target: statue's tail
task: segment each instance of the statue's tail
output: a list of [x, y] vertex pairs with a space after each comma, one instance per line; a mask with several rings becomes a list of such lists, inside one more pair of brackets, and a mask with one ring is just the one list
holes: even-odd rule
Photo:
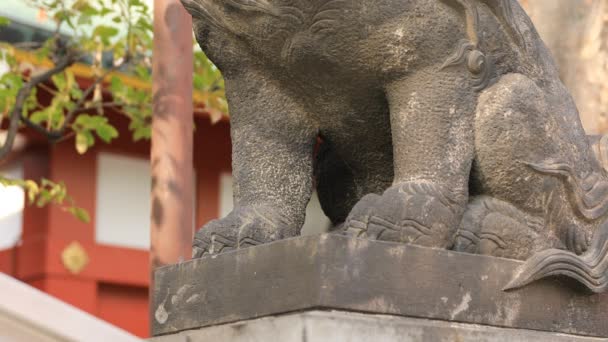
[[587, 252], [579, 256], [569, 251], [554, 249], [549, 249], [538, 253], [534, 255], [521, 266], [510, 283], [506, 286], [504, 290], [510, 290], [519, 288], [546, 277], [557, 276], [564, 276], [572, 278], [583, 284], [592, 291], [596, 293], [600, 293], [608, 290], [608, 222], [604, 222], [599, 229], [594, 235], [593, 240]]
[[593, 292], [598, 293], [608, 291], [608, 146], [608, 135], [603, 136], [590, 136], [589, 139], [591, 148], [603, 170], [594, 172], [581, 179], [567, 163], [556, 161], [546, 161], [537, 164], [527, 163], [531, 167], [541, 173], [555, 176], [562, 179], [572, 196], [574, 206], [578, 213], [589, 220], [604, 220], [595, 233], [588, 249], [581, 256], [567, 250], [551, 249], [542, 251], [534, 255], [521, 266], [511, 281], [504, 289], [507, 290], [519, 288], [543, 278], [554, 276], [564, 276], [572, 278], [583, 284]]

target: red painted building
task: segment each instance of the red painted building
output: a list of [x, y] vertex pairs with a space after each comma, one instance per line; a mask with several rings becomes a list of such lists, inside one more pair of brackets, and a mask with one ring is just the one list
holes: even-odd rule
[[[22, 211], [0, 217], [0, 241], [5, 236], [0, 248], [0, 270], [99, 317], [140, 336], [148, 336], [148, 304], [149, 264], [148, 254], [149, 240], [150, 174], [148, 161], [150, 145], [148, 141], [133, 142], [126, 118], [118, 113], [107, 112], [111, 121], [119, 130], [121, 136], [109, 145], [99, 142], [84, 155], [78, 155], [71, 138], [52, 145], [34, 132], [22, 131], [21, 148], [0, 166], [0, 170], [12, 170], [16, 176], [37, 180], [43, 178], [64, 182], [77, 205], [87, 210], [91, 217], [91, 223], [85, 224], [57, 206], [52, 205], [42, 208], [26, 205]], [[206, 114], [199, 114], [195, 118], [196, 131], [194, 137], [194, 162], [196, 178], [195, 218], [197, 226], [219, 216], [222, 199], [220, 195], [221, 178], [230, 179], [230, 152], [229, 125], [226, 119], [212, 125]], [[6, 203], [23, 200], [23, 196], [15, 198], [15, 190], [0, 189], [0, 208]], [[74, 70], [84, 88], [89, 81], [86, 66], [76, 66]]]
[[[148, 289], [150, 276], [148, 251], [150, 239], [150, 194], [151, 180], [149, 163], [150, 145], [148, 141], [134, 142], [128, 128], [129, 120], [118, 112], [106, 111], [107, 115], [121, 135], [109, 145], [100, 141], [83, 155], [77, 154], [72, 137], [52, 145], [43, 137], [32, 131], [24, 130], [20, 133], [15, 152], [0, 164], [0, 171], [14, 177], [37, 180], [45, 178], [55, 181], [64, 181], [70, 194], [78, 206], [87, 210], [91, 218], [90, 224], [83, 223], [54, 204], [41, 208], [25, 205], [23, 192], [17, 188], [0, 188], [0, 270], [75, 306], [142, 337], [148, 336]], [[194, 116], [195, 126], [193, 159], [195, 171], [195, 222], [197, 228], [210, 220], [227, 214], [232, 207], [231, 149], [228, 117], [214, 124], [203, 110]], [[315, 195], [309, 206], [307, 220], [304, 230], [309, 234], [324, 230], [329, 224]], [[83, 89], [91, 82], [90, 69], [83, 65], [76, 65], [72, 69]], [[137, 86], [147, 86], [127, 77], [122, 77], [122, 81]], [[40, 88], [39, 96], [50, 97]]]

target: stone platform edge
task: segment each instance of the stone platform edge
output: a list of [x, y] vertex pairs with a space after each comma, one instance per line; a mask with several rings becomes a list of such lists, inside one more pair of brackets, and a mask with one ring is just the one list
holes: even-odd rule
[[381, 341], [409, 342], [430, 341], [464, 341], [487, 342], [523, 341], [546, 342], [595, 342], [606, 341], [605, 339], [567, 334], [518, 329], [493, 327], [466, 323], [457, 323], [417, 318], [356, 313], [339, 311], [309, 311], [268, 317], [179, 332], [150, 339], [150, 342], [202, 342], [213, 341], [252, 342], [256, 341], [307, 342], [343, 341], [356, 342]]
[[521, 263], [517, 261], [406, 245], [358, 239], [329, 234], [289, 239], [160, 268], [156, 271], [152, 308], [152, 333], [156, 336], [216, 325], [321, 308], [326, 309], [411, 317], [501, 327], [600, 337], [608, 337], [608, 295], [590, 294], [562, 279], [550, 279], [541, 281], [519, 290], [508, 292], [502, 290]]

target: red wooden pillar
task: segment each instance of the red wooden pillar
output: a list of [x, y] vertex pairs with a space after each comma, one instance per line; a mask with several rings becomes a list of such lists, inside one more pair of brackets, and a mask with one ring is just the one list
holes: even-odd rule
[[179, 262], [190, 258], [193, 229], [193, 200], [194, 196], [192, 151], [193, 125], [192, 78], [193, 70], [193, 43], [191, 18], [178, 0], [155, 0], [154, 11], [153, 90], [153, 114], [151, 148], [152, 186], [151, 235], [151, 250], [150, 257], [152, 270], [159, 266]]
[[[22, 244], [19, 248], [15, 275], [20, 279], [60, 299], [76, 306], [94, 315], [96, 311], [97, 283], [96, 279], [69, 273], [62, 264], [62, 253], [73, 243], [84, 246], [82, 252], [92, 259], [90, 246], [95, 243], [94, 225], [83, 223], [57, 205], [50, 205], [43, 208], [29, 205], [25, 207], [22, 240]], [[35, 147], [25, 152], [24, 165], [24, 178], [37, 180], [44, 178], [64, 181], [70, 195], [78, 205], [90, 213], [92, 222], [95, 222], [95, 209], [96, 193], [94, 185], [97, 177], [95, 154], [91, 153], [80, 156], [74, 150], [72, 141], [58, 144], [52, 147]]]
[[[85, 246], [95, 244], [95, 231], [96, 201], [97, 195], [95, 186], [97, 179], [97, 157], [95, 153], [88, 153], [81, 155], [75, 153], [73, 143], [71, 141], [58, 144], [52, 147], [52, 161], [50, 171], [51, 179], [64, 181], [70, 194], [78, 206], [86, 209], [90, 216], [91, 223], [85, 223], [77, 219], [70, 213], [57, 206], [49, 205], [48, 230], [48, 242], [55, 241], [62, 246], [55, 252], [58, 254], [50, 254], [53, 250], [47, 246], [47, 263], [54, 259], [61, 258], [61, 253], [75, 241], [81, 245], [89, 260], [92, 256], [90, 250]], [[97, 290], [97, 281], [93, 278], [87, 278], [76, 275], [53, 274], [54, 272], [48, 272], [45, 280], [46, 284], [45, 292], [67, 302], [75, 305], [92, 314], [96, 314]]]

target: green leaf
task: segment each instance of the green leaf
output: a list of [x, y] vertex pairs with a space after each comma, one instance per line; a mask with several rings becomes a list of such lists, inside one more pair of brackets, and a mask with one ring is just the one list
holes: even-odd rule
[[138, 141], [142, 139], [150, 139], [151, 135], [151, 128], [149, 127], [137, 127], [134, 131], [133, 135], [133, 139], [134, 141]]
[[107, 125], [108, 121], [108, 118], [99, 115], [95, 115], [81, 114], [76, 119], [74, 122], [75, 129], [84, 130], [96, 130], [98, 126]]
[[27, 180], [25, 181], [24, 182], [24, 186], [23, 186], [27, 193], [28, 200], [30, 204], [34, 203], [36, 196], [39, 194], [40, 190], [37, 183], [31, 180]]
[[113, 10], [109, 8], [105, 7], [100, 10], [102, 11], [99, 11], [99, 15], [103, 17], [103, 16], [107, 16], [109, 14], [113, 12]]
[[76, 100], [80, 100], [80, 98], [82, 98], [83, 93], [81, 89], [76, 87], [74, 87], [70, 89], [70, 95], [72, 99]]
[[42, 110], [40, 111], [36, 111], [30, 115], [29, 119], [34, 123], [39, 124], [47, 119], [48, 116], [46, 110]]
[[77, 207], [71, 207], [67, 209], [67, 210], [76, 217], [76, 218], [85, 223], [89, 223], [90, 221], [90, 217], [88, 213], [85, 209]]
[[74, 122], [74, 125], [80, 128], [85, 129], [89, 128], [91, 125], [92, 118], [90, 115], [86, 114], [82, 114], [77, 117]]
[[150, 70], [147, 67], [143, 65], [137, 65], [135, 68], [135, 74], [140, 78], [144, 80], [149, 80], [151, 76]]
[[50, 192], [46, 189], [41, 189], [38, 198], [36, 202], [36, 206], [41, 207], [42, 207], [51, 202], [52, 199], [51, 196]]
[[95, 28], [95, 29], [93, 33], [93, 37], [97, 37], [101, 38], [102, 42], [107, 45], [109, 44], [111, 38], [115, 36], [120, 32], [117, 28], [104, 25], [100, 25]]
[[97, 135], [106, 143], [110, 143], [112, 139], [118, 137], [118, 131], [112, 126], [108, 124], [103, 124], [98, 126], [97, 125], [96, 131]]
[[0, 174], [0, 185], [4, 186], [6, 187], [11, 186], [13, 181], [10, 179], [6, 178]]
[[110, 84], [110, 89], [112, 93], [119, 93], [123, 91], [124, 87], [123, 83], [122, 82], [118, 76], [112, 76]]
[[58, 90], [62, 90], [65, 89], [67, 83], [66, 82], [65, 74], [63, 73], [59, 73], [52, 76], [52, 80]]
[[74, 73], [69, 69], [67, 69], [65, 70], [66, 82], [67, 83], [66, 85], [68, 89], [70, 89], [75, 86], [79, 86], [78, 85], [76, 81]]
[[23, 86], [23, 80], [21, 76], [21, 75], [14, 73], [7, 73], [2, 76], [1, 82], [5, 84], [9, 87], [16, 92]]
[[202, 89], [204, 86], [204, 79], [201, 75], [197, 74], [194, 74], [193, 77], [193, 83], [194, 89]]
[[9, 25], [11, 21], [8, 18], [0, 16], [0, 26], [5, 26]]
[[80, 16], [77, 21], [77, 24], [81, 26], [86, 25], [88, 25], [92, 23], [92, 19], [90, 15], [88, 15], [84, 14]]
[[38, 107], [37, 88], [33, 88], [31, 92], [25, 102], [22, 111], [22, 115], [26, 117], [33, 110]]

